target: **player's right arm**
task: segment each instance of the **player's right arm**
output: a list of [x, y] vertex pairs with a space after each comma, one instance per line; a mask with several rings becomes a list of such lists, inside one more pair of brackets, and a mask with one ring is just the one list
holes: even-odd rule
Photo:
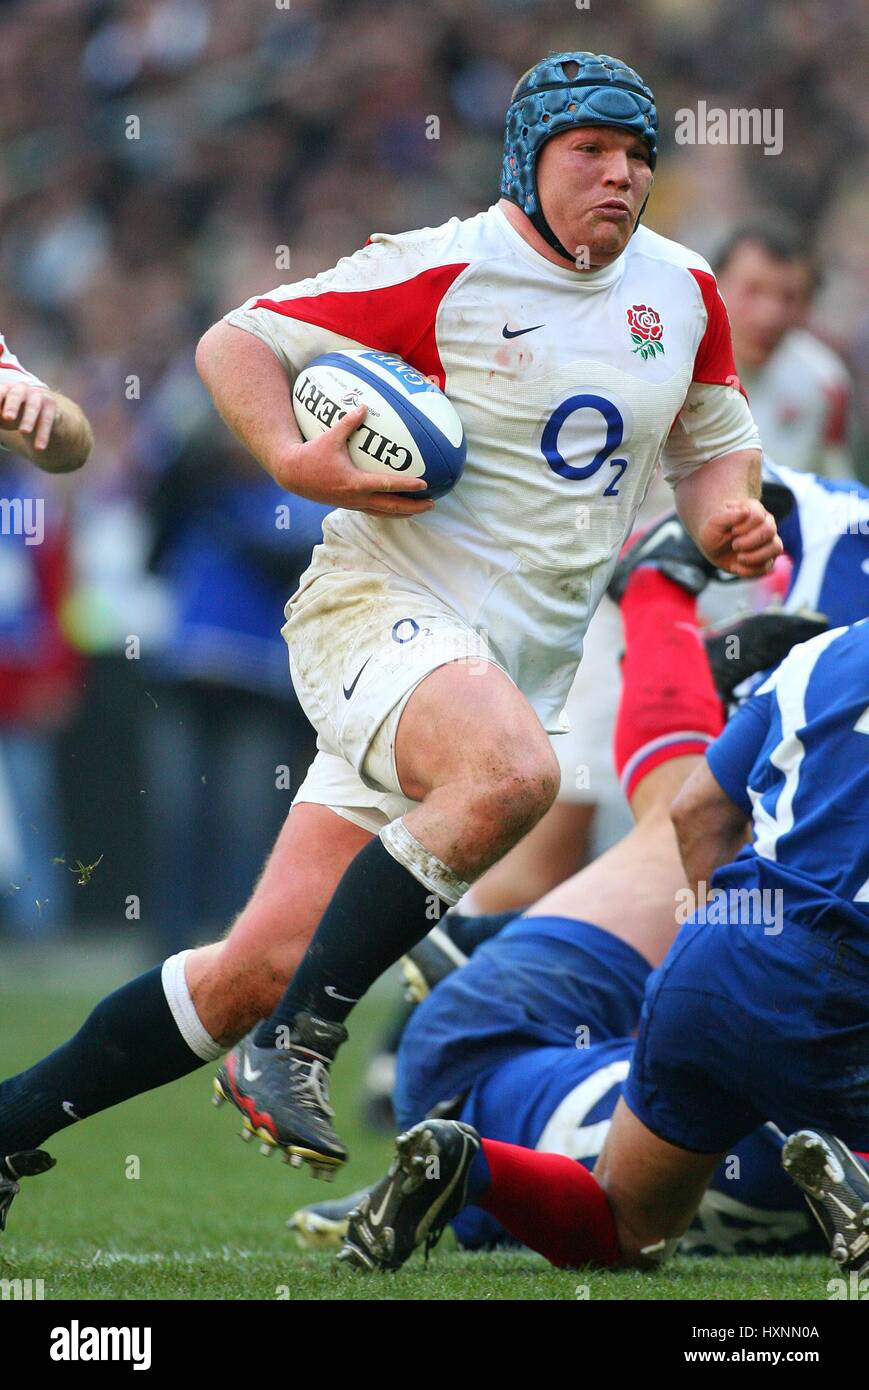
[[349, 413], [321, 437], [304, 443], [293, 415], [291, 392], [297, 373], [317, 355], [346, 348], [368, 347], [426, 361], [425, 350], [436, 358], [434, 325], [440, 301], [464, 265], [441, 262], [443, 243], [437, 231], [395, 237], [377, 236], [357, 253], [315, 277], [252, 298], [204, 334], [197, 351], [197, 367], [223, 419], [270, 475], [285, 489], [326, 505], [363, 510], [378, 515], [412, 515], [429, 509], [433, 503], [389, 494], [426, 489], [426, 482], [360, 472], [352, 465], [345, 439], [365, 417], [362, 409]]
[[347, 439], [365, 417], [365, 407], [355, 408], [318, 438], [304, 442], [293, 412], [290, 379], [277, 357], [259, 338], [222, 320], [209, 329], [197, 345], [196, 367], [226, 425], [275, 481], [287, 491], [328, 506], [362, 510], [374, 515], [401, 516], [429, 510], [433, 503], [388, 495], [393, 492], [425, 489], [425, 480], [406, 480], [362, 472], [353, 465], [346, 446]]

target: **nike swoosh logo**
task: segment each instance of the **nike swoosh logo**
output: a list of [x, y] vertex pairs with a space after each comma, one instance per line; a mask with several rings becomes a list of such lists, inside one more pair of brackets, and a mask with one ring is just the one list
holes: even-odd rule
[[830, 1191], [827, 1195], [831, 1201], [835, 1202], [844, 1215], [849, 1218], [847, 1229], [856, 1229], [855, 1216], [855, 1211], [847, 1205], [834, 1193]]
[[77, 1121], [81, 1118], [75, 1112], [72, 1102], [64, 1101], [62, 1104], [62, 1108], [65, 1114], [71, 1118]]
[[682, 525], [679, 521], [674, 519], [662, 526], [653, 540], [648, 553], [655, 550], [670, 539], [677, 540], [684, 538], [684, 529]]
[[391, 1181], [388, 1185], [379, 1209], [375, 1212], [371, 1210], [367, 1213], [367, 1220], [370, 1226], [375, 1228], [381, 1224], [393, 1189], [393, 1184]]
[[351, 998], [342, 995], [331, 985], [324, 986], [324, 991], [329, 997], [342, 1002], [354, 1003], [358, 1002], [358, 998]]
[[343, 685], [343, 691], [345, 699], [349, 700], [353, 694], [360, 677], [371, 658], [370, 655], [363, 664], [349, 687]]
[[243, 1078], [249, 1082], [254, 1082], [261, 1077], [262, 1071], [257, 1069], [253, 1069], [250, 1065], [249, 1059], [245, 1056], [242, 1063]]
[[542, 328], [544, 325], [537, 325], [517, 330], [510, 330], [505, 322], [502, 332], [502, 336], [506, 339], [512, 339]]

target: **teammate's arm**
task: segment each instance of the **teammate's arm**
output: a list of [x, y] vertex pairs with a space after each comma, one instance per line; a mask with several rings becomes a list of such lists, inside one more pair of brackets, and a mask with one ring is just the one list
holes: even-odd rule
[[773, 519], [760, 502], [761, 468], [761, 451], [752, 448], [734, 451], [705, 464], [676, 483], [674, 491], [678, 513], [692, 537], [710, 561], [720, 568], [746, 579], [756, 578], [770, 571], [783, 548]]
[[75, 402], [41, 383], [17, 376], [8, 378], [0, 376], [0, 445], [11, 452], [27, 458], [45, 472], [62, 473], [78, 470], [86, 462], [93, 444], [91, 428], [85, 414]]

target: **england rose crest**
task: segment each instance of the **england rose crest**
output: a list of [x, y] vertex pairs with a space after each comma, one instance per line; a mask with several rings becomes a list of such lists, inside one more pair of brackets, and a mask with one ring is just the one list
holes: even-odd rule
[[659, 314], [656, 310], [645, 305], [635, 305], [627, 310], [626, 317], [634, 345], [633, 352], [640, 354], [643, 360], [654, 358], [656, 354], [664, 355], [664, 347], [662, 342], [663, 328]]

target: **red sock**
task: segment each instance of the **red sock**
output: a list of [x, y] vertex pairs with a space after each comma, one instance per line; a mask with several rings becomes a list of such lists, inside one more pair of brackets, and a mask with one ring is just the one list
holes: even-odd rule
[[673, 758], [693, 754], [701, 756], [724, 726], [724, 713], [697, 628], [695, 597], [655, 569], [639, 567], [632, 575], [620, 604], [625, 634], [625, 654], [622, 670], [623, 681], [614, 741], [615, 764], [626, 795], [630, 799], [640, 781], [657, 766]]
[[562, 1155], [539, 1152], [503, 1142], [482, 1139], [482, 1146], [492, 1179], [485, 1196], [475, 1202], [498, 1219], [507, 1231], [528, 1247], [544, 1255], [554, 1266], [568, 1268], [590, 1263], [611, 1267], [619, 1260], [619, 1249], [614, 1220], [605, 1194], [593, 1175], [578, 1163]]

